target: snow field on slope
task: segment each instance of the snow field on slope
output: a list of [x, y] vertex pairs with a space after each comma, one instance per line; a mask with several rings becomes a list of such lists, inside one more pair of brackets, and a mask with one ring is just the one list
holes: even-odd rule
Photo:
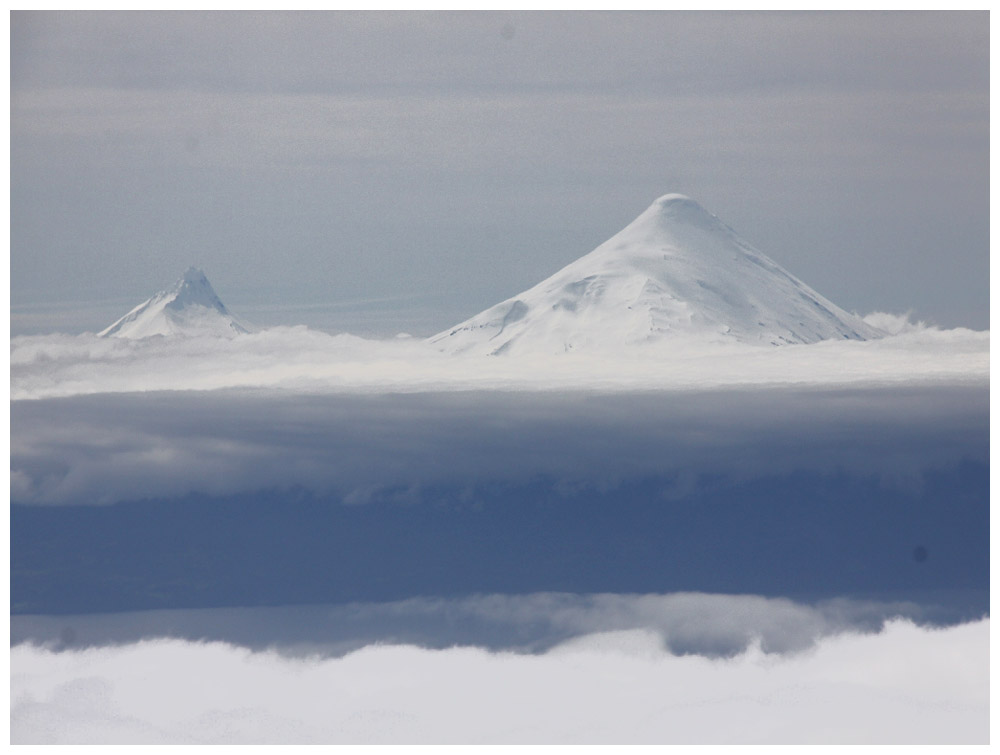
[[535, 286], [429, 339], [445, 351], [498, 354], [521, 353], [558, 353], [591, 350], [613, 350], [622, 345], [654, 349], [664, 349], [680, 339], [709, 343], [736, 342], [765, 345], [803, 344], [829, 339], [863, 340], [883, 336], [879, 330], [836, 306], [744, 241], [735, 232], [688, 197], [668, 195], [657, 200], [631, 224], [603, 244]]
[[188, 269], [172, 288], [157, 293], [97, 335], [104, 337], [139, 339], [154, 336], [189, 336], [204, 335], [228, 336], [249, 332], [249, 328], [231, 315], [216, 294], [202, 271], [193, 267]]

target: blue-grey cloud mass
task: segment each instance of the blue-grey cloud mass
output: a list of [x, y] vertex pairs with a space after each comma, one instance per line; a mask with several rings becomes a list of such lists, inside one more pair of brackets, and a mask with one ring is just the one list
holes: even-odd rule
[[704, 476], [743, 480], [803, 471], [874, 476], [890, 486], [917, 486], [924, 469], [972, 459], [984, 463], [988, 440], [988, 392], [981, 387], [898, 387], [847, 390], [816, 388], [614, 393], [595, 391], [552, 393], [464, 391], [402, 394], [300, 394], [251, 390], [97, 395], [11, 403], [11, 498], [16, 503], [95, 505], [135, 499], [202, 493], [217, 495], [299, 487], [361, 503], [383, 493], [440, 485], [464, 487], [495, 483], [530, 484], [540, 479], [567, 486], [614, 487], [627, 480], [660, 478], [681, 492]]
[[11, 467], [12, 612], [65, 614], [175, 608], [399, 601], [414, 596], [456, 597], [479, 593], [658, 593], [684, 591], [811, 597], [864, 596], [947, 605], [960, 617], [975, 618], [988, 608], [989, 433], [988, 392], [983, 385], [929, 385], [871, 387], [747, 387], [739, 390], [602, 392], [450, 391], [435, 393], [303, 393], [261, 390], [103, 394], [12, 402]]
[[767, 254], [848, 311], [908, 311], [944, 326], [986, 327], [988, 307], [988, 13], [118, 13], [16, 12], [11, 17], [11, 289], [14, 332], [99, 330], [193, 264], [203, 267], [231, 309], [266, 324], [296, 324], [390, 336], [401, 329], [429, 335], [539, 281], [613, 235], [660, 195], [675, 190], [696, 198]]

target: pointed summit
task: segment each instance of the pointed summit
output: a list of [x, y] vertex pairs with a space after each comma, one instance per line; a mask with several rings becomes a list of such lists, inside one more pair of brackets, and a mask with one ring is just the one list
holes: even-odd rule
[[704, 343], [734, 341], [762, 345], [803, 344], [828, 339], [866, 339], [883, 335], [856, 316], [843, 311], [747, 243], [720, 220], [684, 194], [665, 194], [614, 237], [537, 285], [429, 339], [446, 351], [496, 354], [518, 351], [557, 353], [592, 349], [610, 351], [626, 346], [645, 349], [672, 345], [682, 340]]
[[171, 289], [159, 292], [98, 334], [103, 337], [141, 338], [154, 335], [231, 335], [250, 332], [246, 326], [230, 314], [216, 294], [203, 272], [195, 267], [190, 267]]

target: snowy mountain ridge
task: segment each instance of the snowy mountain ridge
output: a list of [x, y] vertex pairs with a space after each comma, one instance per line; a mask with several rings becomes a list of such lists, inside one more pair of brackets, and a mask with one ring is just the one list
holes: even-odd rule
[[157, 335], [169, 336], [188, 335], [222, 335], [229, 336], [250, 332], [249, 327], [230, 314], [215, 292], [203, 272], [195, 267], [190, 267], [172, 288], [157, 293], [98, 334], [100, 337], [141, 338]]
[[684, 195], [669, 194], [659, 198], [633, 222], [602, 245], [531, 288], [429, 339], [443, 351], [491, 354], [521, 353], [559, 353], [586, 350], [618, 350], [622, 345], [647, 350], [684, 341], [703, 343], [737, 342], [767, 345], [802, 344], [831, 339], [867, 340], [885, 335], [856, 316], [842, 310], [746, 242], [715, 216]]

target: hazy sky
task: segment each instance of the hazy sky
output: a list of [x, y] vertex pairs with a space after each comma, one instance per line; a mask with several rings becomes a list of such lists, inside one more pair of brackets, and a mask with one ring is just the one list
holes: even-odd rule
[[848, 311], [906, 311], [944, 326], [989, 326], [989, 13], [27, 13], [11, 15], [11, 331], [100, 329], [193, 265], [202, 267], [229, 308], [259, 324], [300, 323], [372, 333], [433, 333], [530, 286], [615, 234], [661, 194], [677, 191], [694, 197], [765, 253]]

